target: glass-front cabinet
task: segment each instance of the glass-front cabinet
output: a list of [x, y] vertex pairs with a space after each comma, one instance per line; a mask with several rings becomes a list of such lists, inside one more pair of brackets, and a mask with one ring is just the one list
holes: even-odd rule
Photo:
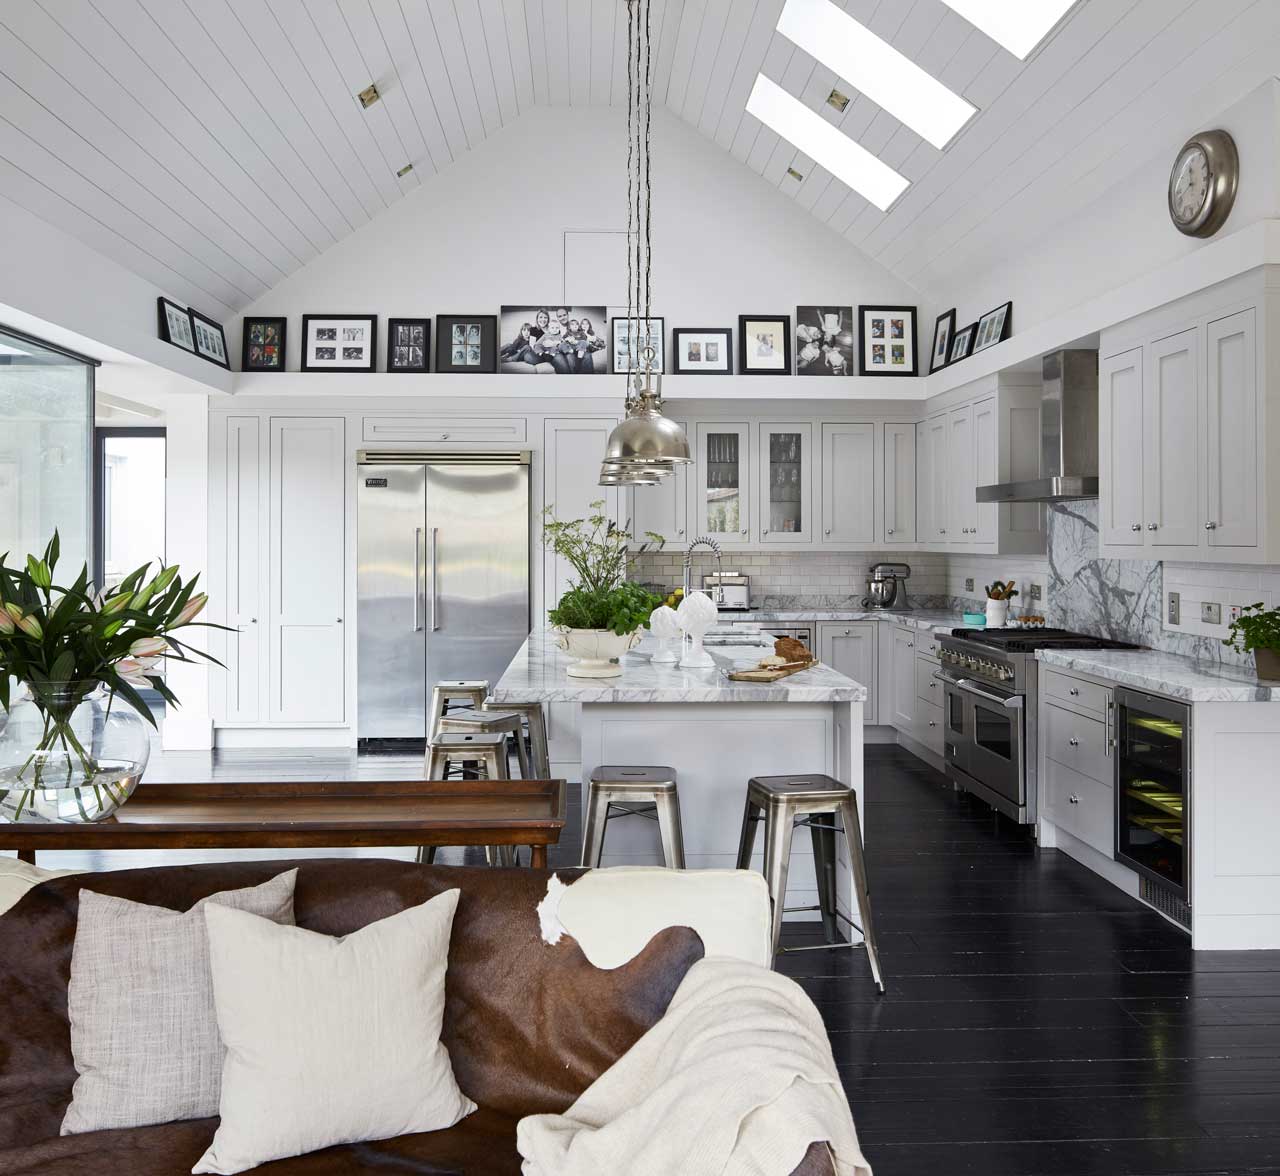
[[697, 482], [693, 537], [707, 535], [726, 545], [745, 545], [752, 541], [750, 509], [750, 427], [744, 423], [707, 422], [697, 424]]
[[768, 544], [780, 543], [795, 544], [812, 543], [813, 534], [812, 472], [813, 468], [812, 426], [806, 422], [759, 425], [760, 485], [760, 542]]
[[[632, 546], [637, 548], [647, 542], [646, 532], [661, 534], [673, 551], [690, 541], [686, 538], [687, 519], [687, 493], [690, 465], [678, 465], [674, 472], [653, 486], [636, 486], [632, 492], [631, 522]], [[681, 421], [679, 425], [687, 430], [686, 424]]]

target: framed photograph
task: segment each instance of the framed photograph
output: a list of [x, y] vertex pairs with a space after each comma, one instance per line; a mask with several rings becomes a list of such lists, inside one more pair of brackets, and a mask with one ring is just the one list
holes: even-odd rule
[[956, 311], [954, 307], [936, 319], [929, 373], [936, 372], [947, 365], [950, 360], [951, 343], [955, 335]]
[[1010, 337], [1012, 325], [1012, 302], [1007, 302], [982, 316], [977, 325], [977, 331], [971, 353], [982, 351]]
[[865, 376], [916, 376], [918, 372], [916, 349], [916, 308], [897, 306], [864, 306], [859, 306], [860, 338], [859, 374]]
[[[610, 319], [612, 344], [612, 371], [616, 374], [626, 374], [644, 369], [642, 354], [645, 347], [652, 347], [655, 354], [651, 369], [658, 373], [665, 373], [665, 329], [663, 317], [640, 318], [630, 319], [624, 316]], [[633, 343], [632, 335], [633, 330], [641, 337]]]
[[732, 332], [730, 328], [674, 328], [672, 334], [673, 360], [673, 374], [731, 374], [733, 369], [731, 352]]
[[796, 374], [803, 376], [840, 376], [853, 374], [854, 348], [854, 320], [852, 306], [798, 306], [796, 310], [795, 340]]
[[974, 339], [977, 329], [977, 323], [973, 323], [956, 332], [952, 344], [949, 364], [968, 357], [972, 352]]
[[192, 308], [188, 308], [191, 321], [196, 353], [207, 360], [230, 370], [224, 330], [221, 324], [203, 315]]
[[192, 353], [196, 352], [191, 312], [161, 295], [157, 300], [158, 304], [159, 337], [166, 342]]
[[388, 322], [386, 372], [420, 373], [429, 371], [431, 321], [426, 318], [390, 318]]
[[329, 371], [372, 372], [376, 370], [377, 328], [377, 316], [367, 315], [304, 315], [302, 321], [301, 371]]
[[790, 316], [762, 315], [739, 315], [738, 364], [739, 374], [776, 374], [790, 375], [791, 369]]
[[436, 354], [435, 369], [437, 373], [460, 373], [465, 374], [492, 373], [497, 370], [498, 336], [497, 316], [477, 314], [463, 315], [438, 315], [436, 319]]
[[502, 372], [512, 374], [607, 374], [608, 314], [605, 306], [547, 304], [542, 306], [504, 306], [501, 311], [500, 354]]
[[245, 317], [243, 322], [241, 367], [243, 371], [284, 371], [286, 367], [286, 357], [285, 348], [287, 319], [283, 317]]

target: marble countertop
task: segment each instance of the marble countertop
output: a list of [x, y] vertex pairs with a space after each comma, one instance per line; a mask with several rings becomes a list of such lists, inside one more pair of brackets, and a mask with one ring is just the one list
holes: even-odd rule
[[1193, 702], [1280, 702], [1280, 683], [1260, 683], [1252, 670], [1148, 649], [1132, 650], [1040, 650], [1036, 656], [1042, 663], [1173, 698]]
[[887, 621], [926, 631], [947, 631], [964, 626], [962, 615], [954, 610], [922, 609], [906, 611], [874, 610], [811, 609], [807, 610], [753, 610], [742, 612], [725, 611], [720, 614], [720, 624], [729, 624], [735, 621], [754, 621], [771, 624], [778, 624], [857, 621]]
[[574, 678], [566, 674], [571, 659], [557, 647], [555, 634], [543, 629], [533, 631], [489, 694], [493, 702], [661, 703], [678, 702], [717, 703], [748, 702], [789, 703], [832, 703], [866, 701], [867, 687], [822, 664], [770, 684], [732, 682], [722, 675], [736, 664], [753, 665], [772, 650], [771, 644], [751, 643], [707, 649], [717, 664], [710, 669], [682, 669], [674, 664], [652, 664], [651, 657], [657, 642], [647, 633], [636, 648], [622, 657], [623, 674], [611, 679]]

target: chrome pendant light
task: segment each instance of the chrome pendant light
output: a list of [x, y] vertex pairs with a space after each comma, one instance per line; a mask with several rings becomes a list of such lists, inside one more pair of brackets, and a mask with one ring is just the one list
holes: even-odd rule
[[651, 223], [650, 144], [651, 103], [650, 0], [627, 0], [628, 26], [628, 258], [627, 316], [629, 335], [626, 417], [609, 435], [600, 478], [600, 485], [654, 485], [692, 459], [685, 430], [662, 414], [661, 373], [653, 371], [657, 353], [648, 343], [637, 351], [635, 341], [647, 336], [651, 315], [650, 236]]

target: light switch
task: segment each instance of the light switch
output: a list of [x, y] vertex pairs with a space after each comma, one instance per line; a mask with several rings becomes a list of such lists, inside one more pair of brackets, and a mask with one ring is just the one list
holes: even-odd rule
[[965, 591], [971, 592], [975, 590], [975, 581], [973, 577], [967, 577], [965, 580]]
[[1180, 593], [1171, 591], [1168, 595], [1167, 616], [1167, 623], [1171, 625], [1180, 625]]

